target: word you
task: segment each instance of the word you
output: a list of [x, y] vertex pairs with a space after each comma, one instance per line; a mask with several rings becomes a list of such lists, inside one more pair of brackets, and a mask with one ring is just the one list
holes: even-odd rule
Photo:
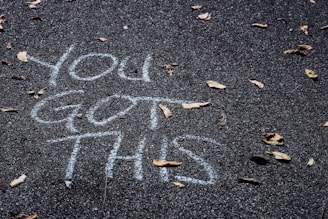
[[[111, 54], [107, 53], [96, 53], [92, 52], [92, 53], [87, 54], [79, 57], [71, 63], [68, 69], [69, 70], [69, 74], [73, 79], [83, 81], [92, 81], [103, 77], [112, 73], [118, 66], [118, 76], [123, 79], [135, 81], [139, 81], [150, 82], [149, 71], [150, 64], [152, 60], [150, 53], [146, 57], [144, 63], [142, 67], [142, 77], [130, 77], [125, 74], [125, 70], [127, 62], [130, 58], [129, 56], [125, 57], [119, 64], [118, 58]], [[106, 58], [111, 59], [111, 65], [104, 71], [92, 76], [82, 76], [78, 75], [77, 70], [78, 65], [86, 60], [91, 57]], [[56, 64], [52, 64], [41, 60], [40, 59], [30, 55], [27, 56], [28, 60], [35, 62], [43, 66], [50, 68], [50, 73], [49, 86], [57, 86], [57, 78], [63, 64], [67, 59], [69, 55], [75, 47], [75, 45], [71, 45], [59, 59]]]

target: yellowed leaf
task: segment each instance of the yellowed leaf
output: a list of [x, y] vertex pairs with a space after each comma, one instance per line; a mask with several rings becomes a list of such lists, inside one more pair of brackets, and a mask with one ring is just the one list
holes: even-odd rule
[[302, 25], [301, 24], [300, 29], [305, 35], [308, 35], [309, 34], [308, 29], [309, 31], [309, 26], [307, 25]]
[[325, 26], [320, 27], [320, 30], [328, 29], [328, 25], [323, 25]]
[[14, 187], [24, 182], [27, 177], [25, 174], [22, 174], [21, 176], [13, 180], [10, 184], [11, 187]]
[[175, 181], [171, 183], [178, 187], [183, 188], [185, 187], [185, 184], [183, 184], [177, 181]]
[[160, 167], [175, 166], [179, 166], [183, 163], [181, 162], [173, 161], [169, 161], [163, 160], [153, 159], [153, 164], [156, 166]]
[[312, 166], [316, 163], [315, 162], [313, 158], [310, 158], [308, 162], [307, 161], [307, 166], [311, 167]]
[[207, 84], [210, 88], [224, 89], [227, 87], [224, 85], [219, 83], [219, 82], [211, 80], [207, 80], [206, 82]]
[[255, 23], [251, 24], [252, 27], [256, 27], [264, 29], [265, 29], [269, 26], [267, 24]]
[[202, 103], [183, 103], [182, 106], [184, 109], [191, 109], [198, 108], [209, 105], [211, 103], [209, 102], [204, 102]]
[[2, 112], [17, 112], [17, 109], [9, 107], [1, 107], [0, 110]]
[[262, 139], [264, 143], [275, 146], [278, 145], [280, 146], [284, 144], [284, 140], [283, 136], [282, 136], [277, 133], [265, 133], [263, 134], [264, 138]]
[[313, 48], [311, 45], [301, 44], [302, 45], [298, 45], [299, 49], [310, 50], [314, 49]]
[[274, 159], [281, 160], [290, 161], [291, 159], [292, 158], [288, 155], [284, 153], [276, 151], [267, 151], [266, 153], [274, 156], [276, 158]]
[[327, 121], [323, 123], [322, 122], [321, 126], [328, 127], [328, 121]]
[[309, 78], [314, 79], [318, 78], [318, 76], [314, 71], [309, 69], [305, 69], [305, 73]]
[[23, 52], [19, 52], [17, 55], [17, 57], [20, 61], [27, 62], [28, 62], [27, 56], [27, 52], [25, 51], [21, 51]]
[[172, 116], [172, 112], [170, 111], [168, 107], [162, 104], [159, 104], [160, 109], [162, 110], [166, 118], [168, 118]]
[[27, 2], [25, 3], [29, 8], [36, 9], [38, 4], [42, 2], [42, 0], [38, 0], [31, 2]]
[[96, 38], [100, 41], [103, 42], [107, 41], [107, 38], [102, 37], [98, 37], [100, 38]]
[[198, 19], [203, 20], [210, 20], [211, 18], [211, 13], [207, 12], [202, 14], [201, 14], [197, 16]]
[[202, 5], [194, 5], [190, 7], [194, 10], [198, 10], [202, 8]]
[[249, 82], [250, 82], [254, 84], [259, 88], [261, 89], [265, 86], [264, 85], [263, 83], [258, 81], [255, 79], [251, 77], [248, 78]]
[[11, 41], [10, 43], [9, 41], [6, 45], [6, 46], [7, 49], [11, 49], [12, 47]]
[[255, 184], [259, 184], [259, 183], [256, 179], [256, 178], [241, 177], [238, 177], [237, 179], [239, 183], [243, 183], [243, 182]]

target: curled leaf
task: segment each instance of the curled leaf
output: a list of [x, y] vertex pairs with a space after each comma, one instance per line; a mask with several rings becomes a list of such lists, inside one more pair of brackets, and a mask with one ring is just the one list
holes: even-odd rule
[[309, 26], [307, 25], [301, 25], [300, 28], [300, 29], [306, 36], [310, 33], [308, 32]]
[[37, 218], [37, 214], [35, 213], [34, 213], [31, 215], [24, 214], [22, 213], [18, 213], [20, 214], [15, 214], [10, 217], [10, 219], [35, 219]]
[[318, 76], [314, 71], [309, 69], [305, 69], [305, 73], [309, 78], [313, 79], [317, 79], [318, 77]]
[[153, 159], [153, 164], [156, 166], [160, 167], [175, 166], [179, 166], [183, 163], [181, 162], [173, 161], [169, 161], [163, 160]]
[[224, 85], [219, 83], [219, 82], [211, 80], [207, 80], [206, 82], [208, 86], [208, 87], [213, 88], [221, 89], [225, 89], [227, 87]]
[[258, 88], [262, 89], [264, 86], [264, 84], [263, 83], [258, 81], [255, 79], [251, 77], [248, 78], [248, 79], [251, 83], [255, 84]]
[[210, 20], [211, 18], [211, 13], [207, 12], [202, 14], [201, 14], [197, 16], [198, 19], [203, 20]]
[[184, 188], [185, 186], [185, 184], [183, 184], [177, 181], [175, 181], [171, 183], [180, 188]]
[[24, 182], [27, 177], [25, 174], [22, 174], [21, 176], [13, 180], [10, 184], [11, 187], [14, 187]]
[[166, 118], [168, 118], [172, 116], [172, 112], [168, 109], [168, 107], [162, 104], [159, 104], [160, 109], [162, 110]]
[[248, 183], [255, 184], [259, 184], [259, 182], [255, 179], [257, 178], [252, 178], [242, 177], [238, 177], [237, 179], [239, 183]]
[[9, 107], [1, 107], [0, 110], [2, 112], [17, 112], [17, 109]]
[[264, 29], [265, 29], [269, 26], [267, 24], [255, 23], [251, 24], [252, 27], [256, 27]]
[[209, 105], [211, 103], [209, 102], [204, 102], [202, 103], [183, 103], [182, 106], [184, 109], [191, 109], [198, 108]]
[[198, 10], [202, 8], [202, 5], [194, 5], [190, 7], [194, 10]]
[[291, 159], [292, 158], [288, 155], [284, 153], [276, 151], [267, 151], [266, 153], [274, 156], [275, 159], [278, 160], [290, 161]]
[[312, 166], [316, 163], [315, 162], [313, 158], [310, 158], [308, 162], [307, 161], [307, 166], [311, 167]]
[[17, 55], [17, 57], [20, 61], [27, 62], [28, 62], [27, 56], [27, 52], [25, 51], [21, 51], [23, 52], [19, 52]]
[[312, 50], [313, 48], [311, 45], [301, 44], [302, 45], [298, 45], [299, 49], [304, 50]]
[[263, 134], [264, 138], [262, 139], [264, 143], [275, 146], [278, 145], [280, 146], [284, 144], [284, 138], [280, 135], [277, 133], [265, 133]]

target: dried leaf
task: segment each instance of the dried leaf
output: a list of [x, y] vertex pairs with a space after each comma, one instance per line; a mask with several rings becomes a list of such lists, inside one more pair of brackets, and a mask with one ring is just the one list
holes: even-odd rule
[[185, 184], [183, 184], [177, 181], [175, 181], [171, 183], [180, 188], [184, 188], [185, 186]]
[[320, 27], [320, 30], [328, 29], [328, 25], [323, 25], [325, 26]]
[[240, 177], [238, 177], [238, 182], [241, 183], [248, 183], [255, 184], [259, 184], [259, 182], [254, 178]]
[[267, 151], [266, 153], [274, 156], [276, 158], [274, 159], [281, 160], [290, 161], [291, 159], [291, 157], [284, 153], [283, 153], [276, 151]]
[[46, 89], [47, 88], [44, 88], [40, 90], [36, 93], [39, 95], [43, 95], [45, 93]]
[[224, 89], [227, 87], [225, 85], [221, 84], [216, 81], [211, 80], [207, 80], [206, 82], [209, 87], [214, 88], [220, 89]]
[[3, 28], [2, 24], [6, 22], [6, 18], [5, 20], [4, 15], [0, 15], [0, 30], [3, 30]]
[[176, 63], [173, 63], [169, 64], [165, 64], [160, 67], [163, 67], [166, 72], [171, 76], [172, 76], [174, 72], [173, 71], [173, 67], [178, 66], [178, 64]]
[[306, 36], [310, 33], [308, 33], [309, 26], [307, 25], [301, 25], [300, 28], [300, 29]]
[[103, 42], [107, 41], [107, 38], [102, 37], [98, 37], [100, 38], [96, 38], [100, 41]]
[[175, 166], [179, 166], [183, 163], [181, 162], [173, 161], [169, 161], [163, 160], [153, 159], [153, 164], [156, 166], [160, 167]]
[[251, 77], [248, 78], [248, 79], [251, 83], [255, 84], [258, 88], [262, 89], [264, 86], [264, 84], [263, 83], [258, 81], [255, 79]]
[[197, 19], [204, 20], [210, 20], [211, 18], [211, 13], [207, 12], [202, 14], [201, 14], [197, 16]]
[[35, 213], [31, 214], [33, 215], [28, 215], [20, 213], [18, 214], [16, 214], [10, 217], [10, 219], [35, 219], [37, 218], [37, 214]]
[[282, 136], [277, 133], [265, 133], [263, 134], [264, 138], [262, 139], [264, 143], [275, 146], [278, 145], [280, 146], [284, 144], [284, 140], [283, 136]]
[[17, 109], [9, 107], [1, 107], [0, 110], [2, 112], [17, 112]]
[[17, 80], [27, 80], [27, 77], [23, 76], [12, 76], [12, 79]]
[[314, 71], [309, 69], [305, 69], [305, 73], [309, 78], [313, 79], [317, 79], [318, 77], [318, 76]]
[[30, 8], [35, 9], [37, 8], [37, 4], [41, 3], [43, 1], [41, 0], [37, 0], [32, 2], [28, 2], [24, 3]]
[[256, 162], [257, 164], [264, 165], [268, 163], [269, 161], [264, 155], [258, 154], [253, 155], [250, 159], [252, 161]]
[[26, 91], [26, 94], [31, 95], [37, 94], [36, 93], [36, 91], [34, 90], [30, 90]]
[[227, 121], [225, 113], [221, 113], [220, 118], [218, 118], [218, 121], [219, 125], [224, 126], [225, 125]]
[[255, 23], [251, 24], [252, 27], [256, 27], [264, 29], [265, 29], [269, 26], [267, 24]]
[[311, 167], [312, 166], [316, 163], [315, 162], [313, 158], [310, 158], [308, 162], [307, 161], [307, 166]]
[[311, 3], [315, 4], [317, 2], [314, 0], [310, 0], [310, 4]]
[[306, 56], [306, 54], [303, 50], [299, 49], [291, 49], [283, 51], [284, 54], [295, 54], [303, 56]]
[[25, 174], [22, 174], [21, 176], [13, 180], [10, 184], [11, 187], [14, 187], [24, 182], [27, 177]]
[[13, 65], [13, 63], [7, 60], [2, 60], [2, 64], [4, 65], [8, 65], [9, 66]]
[[27, 52], [25, 51], [21, 51], [23, 52], [19, 52], [17, 55], [17, 57], [20, 61], [27, 62], [28, 62], [27, 56]]
[[205, 102], [201, 103], [183, 103], [182, 106], [184, 109], [190, 109], [199, 108], [205, 106], [207, 106], [211, 103], [209, 102]]
[[202, 5], [194, 5], [190, 7], [194, 10], [198, 10], [202, 8]]
[[31, 15], [30, 20], [38, 20], [42, 21], [42, 18], [39, 16], [32, 16]]
[[298, 45], [299, 49], [300, 49], [303, 50], [301, 49], [306, 50], [311, 50], [314, 48], [312, 46], [304, 44], [300, 44], [302, 45]]
[[7, 49], [11, 49], [12, 47], [11, 41], [10, 43], [9, 41], [6, 45], [6, 46]]
[[328, 127], [328, 121], [327, 121], [323, 123], [322, 122], [321, 126], [326, 127]]
[[162, 104], [159, 104], [160, 109], [162, 110], [166, 118], [168, 118], [172, 116], [172, 112], [168, 109], [168, 107]]

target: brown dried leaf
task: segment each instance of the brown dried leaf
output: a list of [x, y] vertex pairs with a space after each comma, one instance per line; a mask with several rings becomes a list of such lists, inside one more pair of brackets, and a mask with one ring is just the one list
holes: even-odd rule
[[203, 20], [207, 20], [207, 21], [211, 19], [211, 13], [207, 12], [202, 14], [201, 14], [197, 16], [197, 19]]
[[321, 126], [326, 127], [328, 127], [328, 121], [327, 121], [323, 123], [322, 122]]
[[194, 5], [190, 7], [194, 10], [198, 10], [202, 8], [202, 5]]
[[250, 159], [252, 161], [256, 162], [258, 164], [264, 165], [268, 163], [269, 161], [264, 155], [258, 154], [253, 155]]
[[221, 84], [216, 81], [211, 80], [207, 80], [206, 82], [207, 84], [210, 88], [224, 89], [227, 87], [225, 85]]
[[184, 188], [185, 186], [185, 184], [183, 184], [177, 181], [175, 181], [171, 183], [180, 188]]
[[296, 55], [306, 56], [306, 54], [303, 50], [297, 49], [291, 49], [283, 51], [284, 54], [298, 54]]
[[317, 79], [318, 77], [318, 76], [314, 71], [309, 69], [305, 69], [305, 73], [309, 78], [313, 79]]
[[307, 25], [301, 25], [300, 28], [300, 29], [306, 36], [310, 33], [308, 32], [309, 26]]
[[262, 139], [264, 143], [275, 146], [277, 145], [282, 146], [284, 144], [284, 140], [283, 136], [282, 136], [277, 133], [265, 133], [263, 134], [264, 138]]
[[10, 43], [9, 41], [6, 45], [6, 46], [7, 49], [11, 49], [12, 47], [11, 41]]
[[182, 106], [184, 109], [191, 109], [198, 108], [209, 105], [211, 103], [209, 102], [204, 102], [202, 103], [183, 103]]
[[320, 27], [320, 30], [328, 29], [328, 25], [323, 25], [325, 26]]
[[25, 51], [21, 51], [23, 52], [19, 52], [17, 55], [17, 57], [20, 61], [27, 62], [28, 62], [27, 56], [27, 52]]
[[32, 2], [28, 2], [24, 3], [30, 8], [35, 9], [37, 8], [37, 4], [41, 3], [43, 1], [41, 0], [37, 0]]
[[265, 29], [269, 26], [267, 24], [255, 23], [251, 24], [252, 27], [256, 27], [264, 29]]
[[300, 49], [303, 50], [301, 49], [306, 50], [311, 50], [314, 48], [310, 45], [302, 44], [297, 46], [300, 48], [298, 49]]
[[291, 159], [292, 158], [288, 155], [284, 153], [276, 151], [267, 151], [266, 153], [274, 156], [276, 160], [281, 160], [290, 161]]
[[239, 183], [248, 183], [255, 184], [259, 184], [259, 182], [254, 178], [240, 177], [237, 178], [237, 179]]
[[20, 214], [16, 214], [10, 217], [10, 219], [35, 219], [37, 218], [37, 214], [35, 213], [34, 213], [31, 215], [24, 214], [22, 213], [18, 213]]
[[24, 182], [27, 177], [25, 174], [22, 174], [21, 176], [13, 180], [10, 184], [11, 187], [14, 187]]
[[219, 125], [224, 126], [225, 125], [227, 121], [225, 113], [221, 113], [220, 118], [219, 116], [218, 121]]
[[9, 107], [1, 107], [0, 110], [2, 112], [17, 112], [17, 109]]
[[104, 42], [108, 40], [108, 39], [103, 37], [100, 37], [96, 39], [102, 42]]
[[4, 65], [8, 65], [9, 66], [13, 65], [13, 63], [7, 60], [2, 60], [2, 64]]
[[153, 164], [158, 167], [162, 167], [173, 166], [179, 166], [183, 163], [181, 162], [173, 161], [169, 161], [163, 160], [153, 159]]
[[162, 104], [159, 104], [160, 109], [162, 110], [166, 118], [168, 118], [172, 116], [172, 112], [168, 109], [168, 107]]
[[262, 89], [264, 86], [264, 84], [263, 83], [258, 81], [255, 79], [251, 77], [248, 78], [248, 79], [251, 83], [255, 84], [258, 88]]

